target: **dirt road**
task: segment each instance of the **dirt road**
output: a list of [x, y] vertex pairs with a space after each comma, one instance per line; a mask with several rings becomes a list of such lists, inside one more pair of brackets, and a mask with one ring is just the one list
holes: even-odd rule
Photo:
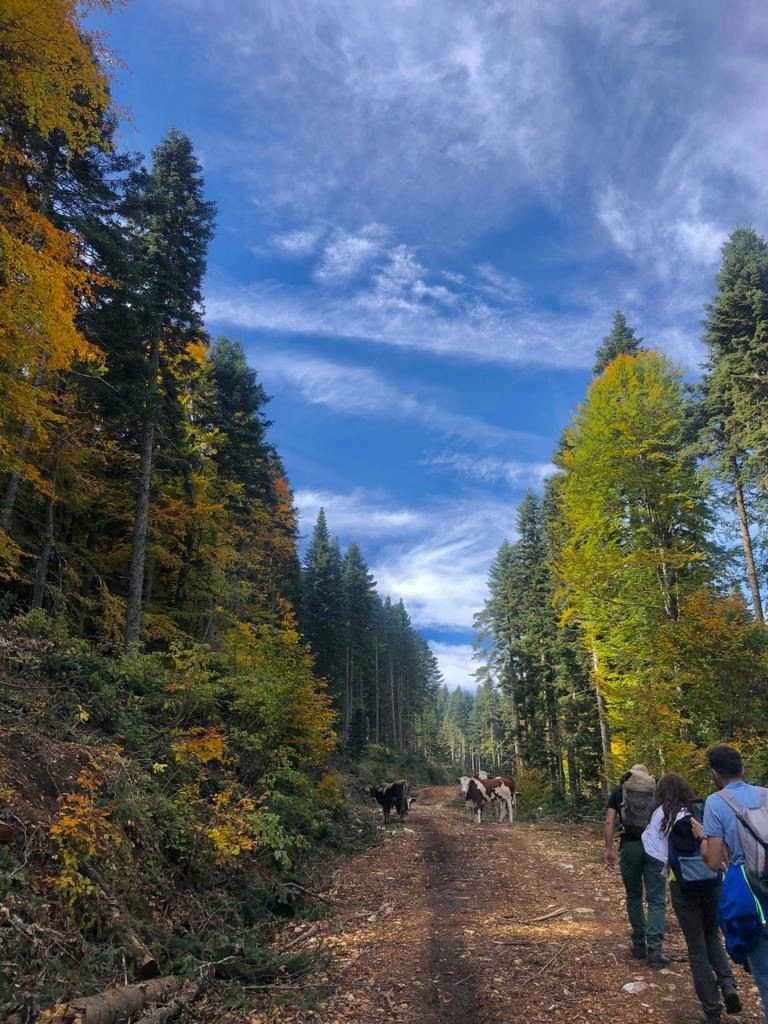
[[[456, 787], [432, 787], [422, 791], [406, 823], [389, 826], [382, 845], [350, 861], [343, 869], [334, 913], [321, 925], [301, 925], [295, 936], [296, 945], [322, 943], [330, 953], [329, 965], [309, 978], [305, 988], [287, 992], [284, 1006], [271, 1001], [250, 1018], [252, 1024], [378, 1024], [581, 1024], [609, 1021], [618, 1024], [693, 1024], [698, 1013], [681, 937], [670, 909], [666, 950], [675, 958], [669, 969], [654, 970], [628, 956], [628, 933], [620, 878], [602, 867], [594, 830], [542, 824], [497, 824], [491, 812], [482, 826], [474, 825], [456, 799]], [[753, 1024], [763, 1020], [752, 982], [738, 969], [737, 977], [746, 1007], [739, 1020]], [[621, 990], [634, 981], [635, 993]]]

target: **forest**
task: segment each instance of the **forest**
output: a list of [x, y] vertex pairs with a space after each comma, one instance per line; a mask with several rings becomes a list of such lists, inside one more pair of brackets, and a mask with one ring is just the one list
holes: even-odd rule
[[560, 440], [543, 494], [528, 493], [518, 507], [516, 534], [502, 544], [489, 571], [487, 600], [476, 616], [477, 692], [446, 689], [435, 657], [399, 598], [382, 595], [357, 543], [343, 550], [322, 510], [302, 553], [291, 485], [270, 435], [267, 395], [239, 340], [206, 333], [202, 283], [216, 215], [191, 138], [172, 128], [148, 161], [116, 145], [120, 115], [110, 98], [107, 52], [85, 31], [71, 0], [34, 6], [6, 0], [0, 18], [0, 660], [0, 796], [11, 830], [24, 830], [25, 845], [0, 848], [0, 901], [20, 927], [0, 944], [22, 943], [26, 968], [0, 990], [0, 1003], [50, 1000], [87, 953], [92, 988], [114, 975], [127, 945], [134, 975], [158, 957], [182, 971], [202, 962], [232, 961], [231, 975], [268, 980], [287, 968], [264, 951], [256, 923], [295, 912], [311, 861], [367, 838], [349, 797], [381, 774], [401, 772], [441, 782], [466, 768], [515, 772], [525, 808], [552, 811], [591, 807], [633, 760], [703, 781], [704, 751], [718, 741], [737, 743], [757, 777], [768, 778], [766, 677], [768, 648], [762, 601], [766, 547], [768, 243], [745, 226], [730, 235], [703, 323], [703, 374], [693, 382], [618, 313], [597, 352], [592, 381]]

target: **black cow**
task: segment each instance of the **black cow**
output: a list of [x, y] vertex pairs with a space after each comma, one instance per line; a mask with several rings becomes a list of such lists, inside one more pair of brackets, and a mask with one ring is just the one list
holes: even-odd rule
[[370, 787], [369, 795], [376, 800], [382, 807], [385, 826], [389, 824], [391, 811], [394, 806], [401, 821], [407, 815], [412, 799], [408, 794], [409, 785], [405, 778], [397, 781]]

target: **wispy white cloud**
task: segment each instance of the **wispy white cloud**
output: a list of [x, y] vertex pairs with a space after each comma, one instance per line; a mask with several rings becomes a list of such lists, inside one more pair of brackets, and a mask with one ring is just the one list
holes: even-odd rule
[[432, 507], [431, 528], [428, 535], [415, 537], [412, 542], [387, 545], [379, 553], [373, 566], [382, 592], [403, 599], [416, 626], [423, 628], [463, 630], [471, 629], [475, 613], [480, 610], [485, 600], [488, 568], [502, 540], [515, 537], [515, 506], [481, 495], [474, 499], [439, 502]]
[[314, 278], [318, 283], [338, 285], [347, 283], [355, 277], [382, 252], [389, 237], [389, 229], [380, 224], [369, 224], [357, 232], [349, 232], [339, 228], [327, 242], [324, 247], [321, 259], [314, 272]]
[[345, 494], [329, 491], [299, 490], [294, 497], [300, 514], [300, 530], [305, 537], [309, 536], [320, 508], [325, 508], [330, 533], [339, 536], [343, 544], [356, 540], [364, 542], [364, 553], [375, 552], [368, 557], [381, 595], [404, 601], [415, 627], [449, 631], [472, 630], [474, 614], [481, 609], [485, 600], [488, 568], [502, 541], [516, 536], [514, 503], [499, 500], [486, 493], [459, 499], [436, 499], [421, 506], [403, 506], [381, 492], [356, 489]]
[[503, 481], [517, 487], [537, 487], [557, 470], [551, 462], [527, 462], [484, 455], [471, 454], [460, 452], [445, 452], [424, 460], [424, 464], [432, 468], [449, 470], [463, 477], [489, 483]]
[[295, 493], [294, 500], [299, 513], [302, 533], [309, 534], [321, 508], [325, 510], [331, 534], [344, 535], [348, 540], [358, 538], [375, 538], [380, 542], [389, 538], [422, 532], [429, 527], [429, 515], [423, 510], [394, 506], [386, 495], [373, 493], [364, 489], [356, 489], [348, 493], [338, 493], [320, 490], [303, 489]]
[[[395, 0], [383, 7], [374, 0], [266, 0], [257, 6], [223, 0], [214, 8], [203, 0], [173, 0], [173, 10], [198, 36], [205, 55], [201, 63], [219, 87], [237, 95], [242, 130], [206, 140], [206, 150], [224, 173], [238, 177], [274, 216], [324, 218], [346, 225], [315, 270], [319, 283], [347, 282], [382, 255], [378, 238], [348, 225], [388, 224], [453, 251], [503, 223], [514, 227], [516, 212], [536, 201], [572, 230], [590, 259], [618, 257], [608, 287], [620, 292], [630, 280], [642, 287], [641, 313], [654, 330], [694, 327], [715, 272], [721, 241], [736, 224], [753, 223], [764, 230], [768, 196], [768, 125], [762, 100], [768, 95], [768, 16], [764, 5], [738, 0], [734, 8], [683, 1], [665, 5], [649, 0], [526, 0], [469, 4], [461, 0], [432, 4]], [[460, 347], [441, 320], [414, 319], [413, 302], [421, 292], [422, 304], [453, 304], [461, 269], [455, 260], [440, 285], [421, 276], [388, 299], [383, 277], [379, 288], [357, 296], [351, 310], [322, 309], [316, 318], [330, 323], [352, 313], [345, 335], [384, 340], [456, 353]], [[464, 306], [456, 324], [473, 354], [487, 342], [491, 360], [522, 361], [526, 351], [549, 365], [589, 365], [578, 317], [562, 320], [571, 362], [551, 344], [550, 321], [524, 307], [522, 324], [496, 316], [481, 300], [475, 312]], [[265, 308], [261, 295], [215, 295], [215, 306], [248, 321], [306, 322], [307, 309]], [[477, 296], [516, 302], [514, 277], [504, 282], [492, 266]], [[400, 323], [391, 314], [401, 305]]]
[[274, 248], [285, 255], [291, 257], [301, 257], [311, 255], [316, 249], [325, 230], [322, 225], [314, 224], [309, 226], [274, 234], [270, 240]]
[[478, 418], [446, 409], [428, 397], [396, 384], [372, 368], [290, 353], [260, 351], [258, 361], [259, 371], [268, 385], [287, 384], [298, 389], [306, 402], [327, 407], [340, 414], [414, 421], [441, 435], [458, 437], [486, 445], [494, 445], [524, 436], [490, 424]]
[[518, 303], [526, 292], [525, 284], [516, 277], [501, 272], [490, 263], [486, 262], [477, 266], [476, 272], [480, 282], [474, 287], [496, 299], [509, 303]]
[[[613, 308], [609, 297], [595, 304], [593, 298], [568, 312], [544, 310], [523, 303], [511, 279], [496, 271], [497, 285], [487, 284], [494, 268], [485, 263], [481, 276], [446, 285], [447, 275], [425, 268], [409, 245], [380, 243], [378, 260], [369, 253], [364, 261], [372, 263], [365, 274], [359, 262], [355, 272], [360, 277], [343, 290], [294, 286], [288, 288], [273, 281], [248, 285], [212, 280], [208, 286], [206, 304], [208, 322], [248, 330], [315, 337], [328, 337], [369, 342], [425, 351], [440, 356], [492, 363], [569, 367], [590, 366], [596, 345], [605, 331]], [[326, 251], [314, 277], [326, 275]]]
[[478, 666], [473, 659], [474, 650], [471, 644], [460, 644], [430, 641], [429, 646], [437, 658], [445, 683], [450, 690], [459, 687], [466, 691], [474, 691], [477, 687], [477, 681], [474, 677], [474, 673]]

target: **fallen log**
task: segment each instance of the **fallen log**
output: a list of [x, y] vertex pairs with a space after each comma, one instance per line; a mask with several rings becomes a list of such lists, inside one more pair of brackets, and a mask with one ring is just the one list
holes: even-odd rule
[[150, 1013], [140, 1018], [134, 1024], [166, 1024], [180, 1015], [184, 1008], [194, 1001], [202, 993], [204, 985], [188, 983], [182, 993], [163, 1006], [159, 1007]]
[[136, 984], [107, 990], [92, 996], [77, 997], [65, 1003], [56, 1004], [53, 1008], [43, 1011], [38, 1018], [37, 1024], [118, 1024], [131, 1018], [135, 1018], [151, 1005], [167, 1003], [182, 988], [182, 980], [174, 976], [167, 976]]

